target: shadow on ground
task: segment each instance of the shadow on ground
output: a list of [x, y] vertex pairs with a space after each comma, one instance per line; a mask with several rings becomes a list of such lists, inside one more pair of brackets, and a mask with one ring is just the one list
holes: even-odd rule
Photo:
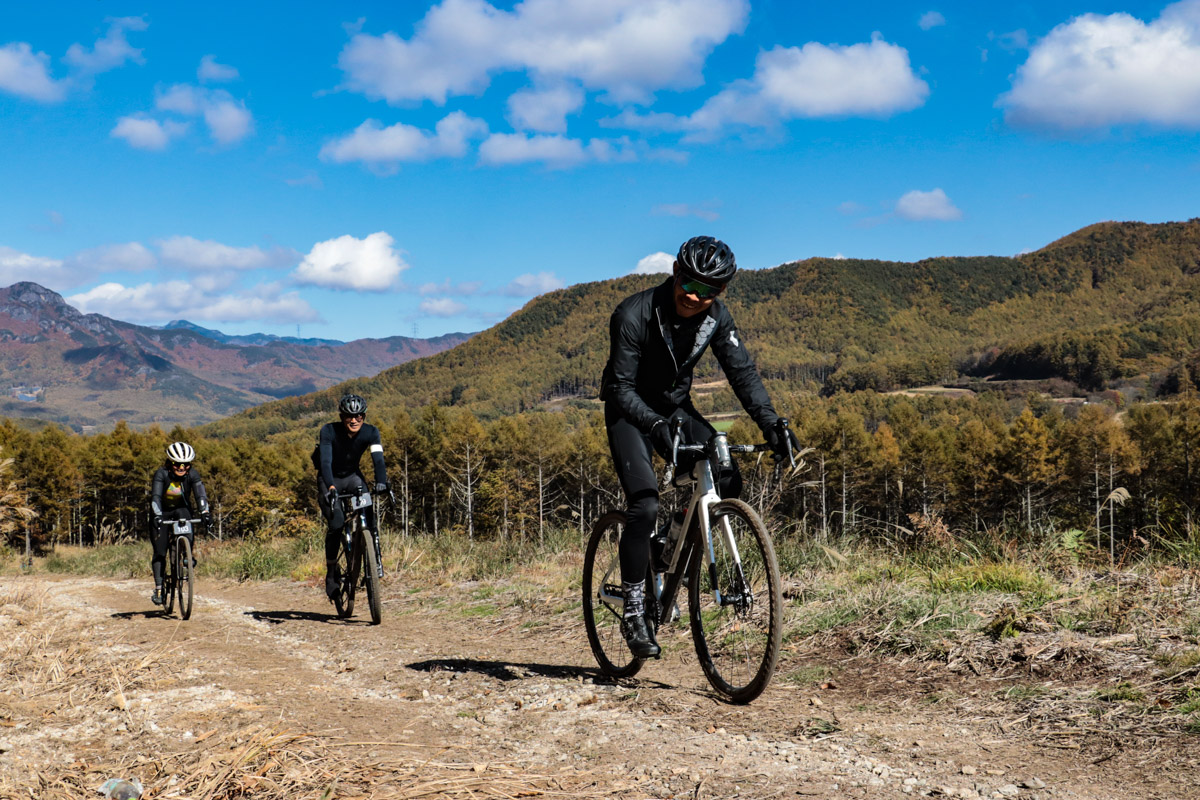
[[251, 610], [244, 613], [256, 620], [276, 625], [294, 621], [302, 621], [345, 624], [350, 625], [365, 625], [370, 624], [367, 619], [339, 618], [335, 614], [305, 611], [289, 610], [271, 611]]

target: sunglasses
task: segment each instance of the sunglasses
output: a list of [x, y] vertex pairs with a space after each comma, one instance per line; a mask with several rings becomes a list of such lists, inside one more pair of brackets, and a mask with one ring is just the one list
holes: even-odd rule
[[341, 419], [344, 421], [348, 421], [352, 420], [363, 421], [365, 418], [365, 414], [359, 414], [345, 415], [341, 415]]
[[186, 471], [191, 469], [192, 465], [191, 463], [184, 463], [172, 462], [170, 466], [174, 469], [178, 469], [182, 468]]
[[724, 286], [713, 286], [694, 279], [686, 280], [677, 277], [677, 282], [680, 287], [685, 293], [695, 295], [698, 299], [702, 300], [714, 298], [722, 292]]

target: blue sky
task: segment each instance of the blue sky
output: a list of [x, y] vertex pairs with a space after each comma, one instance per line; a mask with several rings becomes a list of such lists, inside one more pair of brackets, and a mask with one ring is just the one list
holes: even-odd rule
[[59, 291], [79, 308], [144, 325], [182, 318], [232, 333], [264, 332], [346, 339], [480, 330], [549, 288], [667, 267], [680, 241], [703, 232], [727, 240], [744, 268], [758, 269], [816, 255], [911, 260], [940, 255], [1016, 255], [1100, 220], [1168, 221], [1199, 216], [1200, 0], [1172, 3], [1063, 2], [822, 4], [776, 0], [445, 0], [437, 3], [276, 3], [130, 6], [91, 2], [7, 5], [0, 21], [0, 285], [31, 279]]

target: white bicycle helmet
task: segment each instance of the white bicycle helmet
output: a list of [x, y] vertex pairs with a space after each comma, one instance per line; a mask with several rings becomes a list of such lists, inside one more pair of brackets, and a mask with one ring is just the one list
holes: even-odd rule
[[166, 448], [168, 459], [175, 463], [191, 463], [195, 457], [195, 451], [191, 446], [183, 442], [174, 442]]

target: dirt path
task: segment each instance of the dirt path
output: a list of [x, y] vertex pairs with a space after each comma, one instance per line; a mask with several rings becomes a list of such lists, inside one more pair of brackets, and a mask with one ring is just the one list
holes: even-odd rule
[[[1195, 750], [1176, 744], [1108, 752], [1034, 737], [1002, 712], [981, 715], [978, 704], [935, 700], [997, 691], [986, 679], [967, 682], [936, 665], [852, 661], [836, 664], [832, 685], [799, 687], [780, 680], [748, 708], [723, 704], [708, 691], [684, 637], [665, 642], [667, 658], [647, 665], [639, 679], [618, 686], [599, 679], [571, 598], [526, 596], [494, 603], [487, 586], [445, 586], [406, 592], [387, 586], [382, 626], [337, 619], [317, 588], [290, 582], [240, 584], [202, 580], [191, 621], [163, 617], [148, 603], [146, 582], [37, 577], [0, 579], [0, 592], [48, 587], [41, 612], [79, 626], [90, 648], [111, 649], [173, 665], [153, 683], [122, 693], [121, 709], [108, 708], [90, 725], [60, 725], [43, 713], [44, 727], [11, 720], [0, 732], [0, 776], [12, 780], [36, 764], [128, 762], [132, 754], [184, 747], [217, 733], [264, 722], [334, 744], [344, 757], [363, 763], [404, 763], [418, 774], [424, 765], [476, 776], [507, 776], [544, 795], [579, 797], [865, 797], [1169, 798], [1200, 797]], [[787, 668], [831, 666], [792, 654]], [[15, 635], [19, 622], [0, 628], [0, 635]], [[424, 796], [452, 796], [434, 787]], [[371, 796], [417, 796], [399, 791]]]

